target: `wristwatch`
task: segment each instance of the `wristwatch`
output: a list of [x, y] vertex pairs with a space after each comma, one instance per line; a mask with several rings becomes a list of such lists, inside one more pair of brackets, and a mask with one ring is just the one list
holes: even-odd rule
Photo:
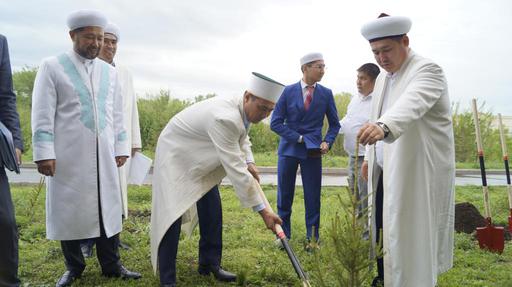
[[384, 134], [384, 138], [386, 138], [390, 132], [389, 128], [384, 123], [380, 122], [376, 122], [377, 125], [383, 130]]

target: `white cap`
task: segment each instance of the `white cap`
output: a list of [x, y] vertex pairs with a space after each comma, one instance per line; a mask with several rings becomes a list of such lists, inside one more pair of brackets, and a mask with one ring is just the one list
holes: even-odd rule
[[107, 20], [106, 16], [102, 13], [98, 11], [94, 10], [79, 10], [70, 14], [67, 19], [67, 24], [71, 32], [72, 31], [79, 28], [92, 26], [97, 27], [105, 28], [107, 24]]
[[401, 16], [390, 16], [386, 14], [382, 13], [378, 18], [367, 23], [363, 25], [361, 29], [361, 33], [365, 39], [371, 42], [379, 40], [386, 38], [404, 35], [408, 33], [410, 29], [412, 24], [411, 20], [407, 17]]
[[316, 53], [310, 53], [303, 56], [300, 60], [300, 64], [301, 66], [305, 64], [320, 60], [323, 60], [323, 55], [320, 53], [314, 52]]
[[285, 87], [284, 85], [270, 78], [256, 72], [252, 72], [252, 75], [250, 80], [249, 87], [247, 91], [255, 96], [275, 103], [277, 102]]
[[106, 26], [103, 33], [108, 34], [106, 33], [111, 34], [115, 36], [117, 41], [119, 42], [120, 40], [120, 30], [118, 26], [111, 22], [109, 22]]

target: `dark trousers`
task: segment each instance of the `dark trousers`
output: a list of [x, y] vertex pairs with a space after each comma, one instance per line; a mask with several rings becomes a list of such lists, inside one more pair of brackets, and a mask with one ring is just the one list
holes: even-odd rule
[[322, 174], [322, 164], [321, 157], [309, 157], [306, 159], [301, 159], [293, 157], [279, 156], [278, 161], [278, 185], [277, 204], [278, 214], [283, 221], [283, 229], [287, 237], [291, 239], [291, 225], [290, 220], [292, 212], [292, 206], [294, 197], [297, 169], [300, 164], [304, 195], [305, 210], [306, 236], [308, 239], [312, 239], [312, 229], [315, 228], [315, 238], [319, 239], [320, 211], [321, 180]]
[[[208, 192], [196, 203], [197, 207], [200, 233], [199, 250], [199, 265], [211, 265], [220, 266], [222, 254], [222, 209], [219, 191], [217, 185]], [[180, 234], [181, 228], [181, 217], [173, 223], [164, 236], [159, 246], [158, 253], [158, 261], [160, 280], [160, 284], [171, 284], [176, 282], [176, 259]]]
[[4, 168], [0, 165], [0, 286], [3, 287], [20, 286], [20, 281], [17, 276], [18, 266], [18, 236], [14, 207], [12, 202], [8, 180]]
[[[97, 255], [98, 260], [101, 266], [102, 272], [103, 274], [117, 273], [121, 264], [118, 248], [119, 248], [119, 233], [109, 238], [106, 237], [102, 218], [101, 205], [98, 206], [99, 211], [100, 237], [95, 238], [94, 241], [96, 243]], [[81, 274], [85, 268], [86, 264], [80, 247], [81, 239], [77, 240], [69, 240], [61, 241], [61, 245], [67, 270], [74, 272], [76, 274]]]
[[[376, 193], [376, 213], [375, 217], [376, 223], [376, 242], [378, 243], [380, 239], [380, 232], [383, 228], [383, 195], [384, 191], [383, 186], [383, 173], [381, 172], [379, 179], [377, 188]], [[377, 263], [378, 277], [384, 279], [384, 266], [383, 257], [377, 259]]]

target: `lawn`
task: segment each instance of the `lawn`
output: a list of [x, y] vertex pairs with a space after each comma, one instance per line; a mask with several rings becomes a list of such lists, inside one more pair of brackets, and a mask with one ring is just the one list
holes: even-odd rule
[[[301, 286], [285, 253], [275, 248], [273, 242], [273, 235], [265, 229], [259, 215], [249, 210], [241, 208], [231, 187], [221, 187], [224, 216], [224, 240], [223, 267], [239, 274], [239, 283], [218, 283], [211, 278], [199, 276], [196, 271], [197, 267], [197, 248], [198, 234], [197, 229], [190, 239], [184, 237], [180, 243], [177, 263], [178, 281], [179, 286]], [[20, 267], [19, 274], [25, 286], [54, 286], [56, 281], [65, 270], [59, 242], [45, 239], [44, 191], [37, 196], [33, 185], [13, 185], [12, 190], [20, 233]], [[122, 281], [118, 279], [107, 279], [100, 276], [99, 266], [95, 258], [87, 259], [87, 267], [82, 277], [72, 286], [159, 286], [158, 278], [153, 275], [149, 251], [149, 225], [151, 205], [151, 189], [147, 186], [140, 187], [130, 186], [129, 193], [130, 217], [125, 221], [121, 239], [134, 247], [129, 251], [121, 250], [122, 261], [128, 268], [143, 273], [143, 278], [137, 281]], [[508, 242], [502, 256], [479, 250], [477, 243], [471, 235], [456, 234], [454, 268], [440, 277], [438, 286], [512, 286], [512, 243]], [[304, 210], [302, 190], [298, 188], [294, 206], [294, 213], [292, 218], [293, 234], [291, 245], [306, 270], [313, 270], [314, 256], [302, 250], [305, 232], [304, 221]], [[338, 199], [339, 194], [347, 194], [340, 188], [329, 187], [322, 190], [322, 235], [336, 212], [340, 210]], [[505, 224], [508, 216], [508, 204], [504, 187], [491, 187], [491, 198], [495, 223]], [[461, 187], [456, 190], [456, 202], [469, 201], [482, 210], [481, 187]], [[320, 254], [321, 265], [326, 267], [332, 250], [328, 240], [324, 240]], [[276, 195], [274, 186], [265, 186], [264, 189], [271, 203], [275, 205]], [[334, 274], [324, 267], [329, 280], [333, 280]]]

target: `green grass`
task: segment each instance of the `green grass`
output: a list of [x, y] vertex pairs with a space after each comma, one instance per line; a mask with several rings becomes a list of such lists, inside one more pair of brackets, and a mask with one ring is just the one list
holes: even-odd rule
[[[223, 232], [224, 240], [223, 265], [226, 269], [237, 273], [241, 279], [237, 284], [219, 283], [208, 277], [202, 277], [197, 274], [197, 250], [198, 234], [197, 229], [190, 239], [184, 238], [180, 242], [177, 263], [178, 286], [301, 286], [285, 253], [274, 248], [272, 233], [265, 229], [259, 215], [247, 209], [242, 209], [231, 187], [221, 187], [221, 194], [223, 202], [224, 227]], [[20, 263], [19, 274], [25, 286], [53, 286], [65, 269], [59, 242], [45, 239], [44, 190], [34, 202], [35, 192], [34, 185], [13, 185], [12, 190], [20, 233]], [[101, 276], [99, 266], [95, 258], [87, 259], [87, 266], [82, 278], [72, 286], [159, 286], [158, 277], [154, 276], [150, 262], [149, 245], [149, 225], [151, 206], [151, 189], [147, 186], [140, 187], [130, 186], [129, 193], [130, 215], [125, 222], [121, 238], [133, 247], [130, 251], [120, 250], [122, 261], [128, 268], [143, 273], [143, 279], [136, 281], [123, 281], [116, 279], [108, 279]], [[512, 245], [509, 241], [502, 256], [479, 250], [477, 243], [471, 235], [455, 234], [455, 267], [439, 277], [439, 287], [463, 286], [512, 286]], [[305, 231], [302, 189], [298, 187], [295, 199], [292, 221], [293, 231], [292, 245], [305, 270], [313, 270], [314, 256], [302, 250]], [[335, 213], [340, 210], [337, 195], [346, 193], [340, 188], [329, 187], [322, 190], [322, 221], [325, 229]], [[506, 224], [508, 213], [507, 199], [504, 187], [491, 187], [490, 191], [495, 223]], [[457, 188], [456, 194], [457, 202], [470, 201], [482, 210], [482, 193], [479, 187]], [[324, 240], [320, 260], [325, 267], [329, 258], [330, 244]], [[264, 186], [265, 192], [271, 203], [276, 203], [276, 186]], [[327, 274], [330, 281], [334, 274]], [[322, 235], [326, 231], [321, 229]]]

